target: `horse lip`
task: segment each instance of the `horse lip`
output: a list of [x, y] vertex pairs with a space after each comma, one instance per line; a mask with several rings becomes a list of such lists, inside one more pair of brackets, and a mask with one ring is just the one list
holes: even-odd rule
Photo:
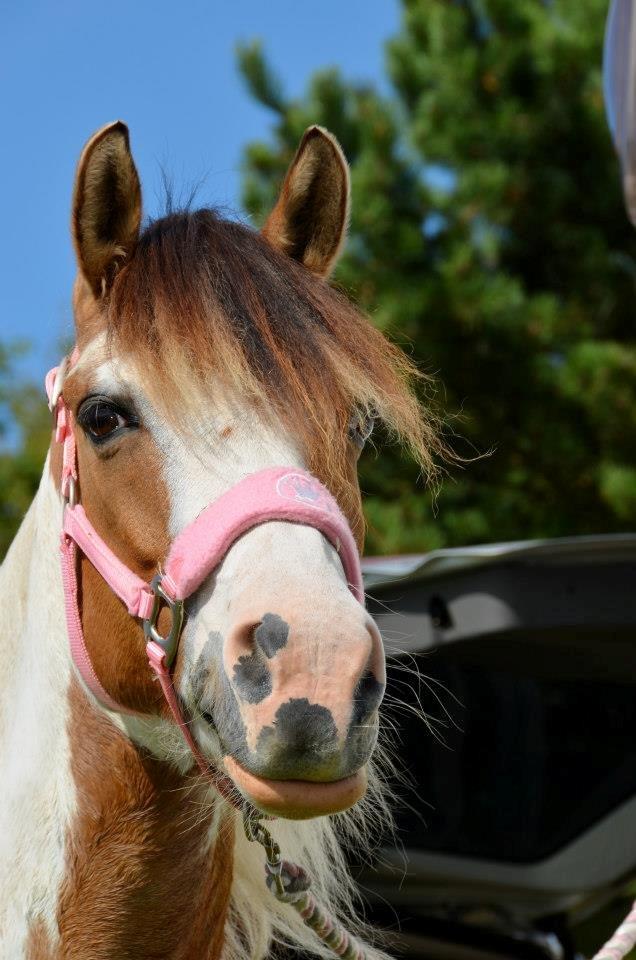
[[260, 777], [248, 771], [231, 756], [227, 755], [222, 759], [226, 772], [246, 799], [263, 812], [288, 819], [306, 819], [341, 812], [355, 804], [366, 793], [367, 783], [367, 775], [366, 766], [344, 779], [325, 783], [300, 780], [276, 780]]

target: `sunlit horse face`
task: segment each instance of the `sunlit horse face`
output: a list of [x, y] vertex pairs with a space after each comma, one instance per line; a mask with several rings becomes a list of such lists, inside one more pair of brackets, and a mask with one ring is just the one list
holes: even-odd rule
[[[362, 527], [355, 466], [366, 424], [354, 405], [353, 382], [363, 376], [346, 354], [357, 351], [379, 381], [389, 368], [378, 335], [353, 311], [338, 333], [335, 317], [347, 309], [325, 283], [344, 236], [348, 209], [348, 170], [335, 140], [316, 127], [307, 132], [289, 171], [279, 200], [261, 236], [206, 211], [168, 216], [140, 233], [140, 191], [124, 125], [116, 123], [99, 132], [85, 148], [78, 171], [72, 217], [79, 268], [74, 300], [80, 359], [65, 381], [64, 396], [77, 422], [80, 495], [89, 518], [119, 558], [148, 580], [161, 565], [172, 539], [212, 501], [251, 472], [280, 464], [309, 468], [333, 490], [358, 536]], [[316, 529], [293, 523], [268, 522], [243, 535], [187, 605], [187, 622], [175, 667], [175, 685], [193, 721], [193, 732], [205, 754], [225, 768], [241, 791], [264, 809], [295, 818], [346, 809], [365, 792], [367, 763], [375, 743], [385, 677], [382, 644], [372, 620], [349, 591], [337, 552]], [[81, 561], [81, 610], [88, 649], [103, 687], [119, 701], [150, 716], [164, 709], [147, 667], [141, 630], [86, 560]]]

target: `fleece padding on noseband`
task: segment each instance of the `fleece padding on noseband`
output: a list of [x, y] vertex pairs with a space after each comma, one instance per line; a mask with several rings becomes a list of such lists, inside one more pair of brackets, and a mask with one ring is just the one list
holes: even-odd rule
[[236, 540], [255, 526], [272, 521], [285, 521], [316, 527], [330, 542], [340, 555], [349, 588], [359, 601], [363, 603], [363, 588], [358, 551], [348, 524], [335, 500], [324, 486], [308, 472], [287, 466], [266, 469], [249, 475], [213, 502], [174, 540], [168, 556], [161, 585], [172, 599], [184, 599], [192, 594], [218, 565]]

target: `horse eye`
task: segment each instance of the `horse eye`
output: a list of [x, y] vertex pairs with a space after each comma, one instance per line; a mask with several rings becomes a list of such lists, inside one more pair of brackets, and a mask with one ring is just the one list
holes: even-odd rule
[[374, 427], [375, 417], [371, 414], [360, 413], [353, 416], [349, 425], [349, 437], [358, 448], [362, 450], [366, 442], [371, 435]]
[[110, 438], [125, 428], [138, 425], [135, 419], [119, 406], [104, 398], [90, 397], [83, 403], [78, 414], [78, 420], [85, 432], [93, 442], [100, 443]]

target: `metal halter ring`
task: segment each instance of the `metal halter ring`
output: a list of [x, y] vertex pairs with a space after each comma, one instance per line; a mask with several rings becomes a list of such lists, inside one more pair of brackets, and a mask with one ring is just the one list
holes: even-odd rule
[[[184, 605], [182, 600], [174, 600], [167, 595], [161, 585], [162, 576], [158, 574], [153, 579], [150, 585], [154, 595], [154, 603], [150, 616], [142, 622], [147, 642], [152, 640], [164, 651], [167, 666], [170, 667], [175, 657], [184, 620]], [[157, 629], [157, 625], [160, 612], [164, 603], [171, 611], [171, 625], [167, 636], [162, 636]]]

